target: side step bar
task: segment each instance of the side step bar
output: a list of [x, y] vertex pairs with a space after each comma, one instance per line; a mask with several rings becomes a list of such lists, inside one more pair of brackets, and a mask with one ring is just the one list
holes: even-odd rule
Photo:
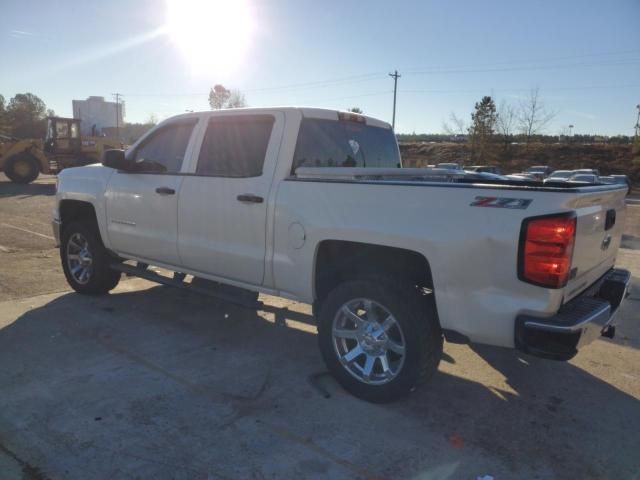
[[207, 288], [203, 286], [193, 285], [189, 282], [184, 281], [185, 275], [177, 272], [175, 273], [173, 278], [162, 275], [154, 271], [147, 269], [146, 265], [134, 266], [123, 263], [114, 263], [109, 266], [115, 270], [119, 271], [128, 275], [137, 277], [161, 284], [188, 290], [211, 297], [249, 309], [256, 310], [261, 310], [264, 306], [263, 302], [259, 301], [248, 301], [238, 296], [226, 292], [218, 291], [214, 288]]

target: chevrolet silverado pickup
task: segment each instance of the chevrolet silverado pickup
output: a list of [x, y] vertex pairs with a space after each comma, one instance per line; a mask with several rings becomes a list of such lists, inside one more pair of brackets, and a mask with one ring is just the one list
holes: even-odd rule
[[[105, 294], [117, 285], [123, 272], [187, 288], [209, 288], [259, 309], [258, 292], [312, 304], [320, 351], [329, 370], [347, 391], [369, 401], [385, 403], [407, 393], [437, 370], [445, 340], [460, 343], [473, 342], [515, 348], [527, 353], [557, 360], [571, 359], [580, 347], [601, 335], [614, 335], [614, 318], [629, 289], [630, 272], [614, 267], [625, 217], [625, 186], [546, 183], [440, 168], [403, 168], [395, 136], [389, 124], [364, 115], [330, 110], [290, 107], [230, 110], [184, 114], [163, 121], [126, 151], [106, 151], [101, 164], [68, 169], [59, 174], [53, 224], [65, 275], [72, 289], [85, 294]], [[149, 264], [171, 272], [163, 276], [148, 270]]]

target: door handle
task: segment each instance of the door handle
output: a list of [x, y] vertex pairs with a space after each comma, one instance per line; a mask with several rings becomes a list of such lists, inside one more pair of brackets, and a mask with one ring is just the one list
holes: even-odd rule
[[175, 190], [171, 188], [167, 187], [159, 187], [155, 189], [156, 193], [160, 194], [161, 195], [173, 195], [175, 194]]
[[264, 200], [263, 197], [252, 194], [241, 194], [237, 196], [237, 200], [242, 202], [253, 203], [263, 203]]
[[614, 209], [610, 209], [606, 211], [605, 224], [605, 231], [606, 231], [610, 229], [615, 225], [616, 221], [616, 210]]

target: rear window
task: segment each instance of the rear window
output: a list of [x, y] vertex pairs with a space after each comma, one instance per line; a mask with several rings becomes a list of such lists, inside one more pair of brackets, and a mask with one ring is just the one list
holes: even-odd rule
[[400, 167], [400, 159], [395, 137], [392, 130], [354, 122], [319, 119], [302, 119], [294, 156], [293, 171], [298, 167], [356, 167], [395, 168]]
[[261, 175], [274, 121], [274, 117], [270, 115], [242, 115], [235, 117], [229, 116], [214, 118], [210, 120], [200, 153], [196, 173], [200, 175], [231, 177], [241, 178], [246, 177], [253, 177]]

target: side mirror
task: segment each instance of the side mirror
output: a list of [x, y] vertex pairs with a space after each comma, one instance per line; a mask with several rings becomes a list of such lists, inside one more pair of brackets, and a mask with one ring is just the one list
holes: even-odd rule
[[119, 170], [126, 171], [132, 171], [134, 165], [129, 161], [125, 157], [125, 151], [117, 149], [111, 149], [107, 150], [103, 153], [102, 162], [101, 162], [104, 166]]

